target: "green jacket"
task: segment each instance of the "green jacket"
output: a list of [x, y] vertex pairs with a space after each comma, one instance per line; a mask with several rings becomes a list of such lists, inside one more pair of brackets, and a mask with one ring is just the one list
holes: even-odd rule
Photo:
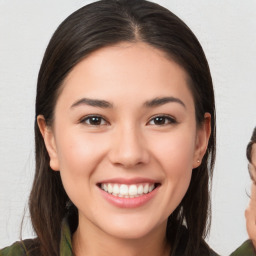
[[[29, 239], [18, 242], [16, 242], [12, 245], [1, 250], [0, 251], [0, 256], [38, 256], [40, 255], [37, 244], [36, 239]], [[59, 256], [73, 256], [72, 250], [71, 237], [71, 233], [67, 219], [64, 219], [61, 230], [60, 252]], [[240, 247], [233, 253], [229, 256], [254, 256], [256, 255], [251, 242], [248, 240]], [[203, 252], [208, 252], [209, 256], [219, 256], [213, 251], [203, 242], [202, 245]], [[185, 244], [182, 241], [179, 248], [177, 256], [182, 256], [183, 255], [182, 251], [184, 251]], [[184, 240], [186, 239], [181, 239]]]
[[246, 241], [237, 249], [229, 256], [255, 256], [256, 254], [256, 252], [251, 241], [249, 240]]
[[[18, 242], [16, 242], [12, 245], [1, 250], [0, 251], [0, 256], [40, 256], [40, 254], [36, 241], [36, 239], [29, 239]], [[64, 219], [62, 225], [61, 231], [60, 252], [59, 256], [72, 256], [71, 232], [68, 224], [67, 219]]]

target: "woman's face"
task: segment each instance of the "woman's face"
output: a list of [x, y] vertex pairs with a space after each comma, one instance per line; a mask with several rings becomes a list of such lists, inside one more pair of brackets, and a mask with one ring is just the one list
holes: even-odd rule
[[71, 201], [77, 206], [79, 213], [79, 225], [87, 228], [88, 232], [96, 231], [122, 238], [137, 238], [145, 236], [153, 232], [165, 232], [166, 224], [168, 217], [180, 203], [188, 188], [191, 179], [192, 169], [199, 166], [198, 160], [201, 160], [206, 149], [210, 130], [210, 117], [206, 115], [204, 124], [197, 128], [193, 98], [187, 84], [187, 74], [181, 67], [165, 56], [163, 52], [143, 43], [124, 43], [108, 47], [96, 51], [76, 65], [66, 79], [56, 105], [53, 128], [46, 128], [42, 119], [39, 118], [39, 125], [43, 134], [50, 157], [50, 164], [53, 170], [60, 171], [61, 176], [64, 187]]
[[251, 156], [252, 164], [252, 166], [253, 164], [256, 169], [256, 144], [255, 142], [252, 146]]
[[252, 179], [254, 182], [255, 184], [256, 180], [256, 144], [255, 142], [252, 146], [251, 155], [251, 163], [249, 163], [249, 167], [250, 175]]

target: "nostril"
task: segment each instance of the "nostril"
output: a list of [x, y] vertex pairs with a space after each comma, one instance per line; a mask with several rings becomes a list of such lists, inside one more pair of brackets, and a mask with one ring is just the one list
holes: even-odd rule
[[111, 145], [111, 149], [109, 152], [109, 158], [112, 163], [112, 164], [117, 165], [123, 166], [127, 168], [148, 163], [149, 159], [149, 156], [148, 151], [145, 145], [147, 144], [143, 142], [143, 135], [139, 136], [139, 131], [132, 127], [123, 127], [122, 125], [123, 128], [120, 134], [116, 134], [115, 138], [113, 138], [113, 144]]

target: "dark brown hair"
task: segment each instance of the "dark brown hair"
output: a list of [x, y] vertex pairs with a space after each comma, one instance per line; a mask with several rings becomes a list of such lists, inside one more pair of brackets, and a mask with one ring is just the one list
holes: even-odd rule
[[252, 134], [250, 141], [247, 146], [246, 153], [247, 158], [250, 163], [251, 163], [252, 159], [251, 160], [252, 156], [251, 154], [252, 148], [252, 146], [255, 142], [256, 144], [256, 127], [255, 127]]
[[51, 170], [49, 163], [49, 157], [36, 121], [37, 115], [43, 115], [49, 127], [54, 120], [54, 109], [64, 80], [77, 63], [99, 48], [119, 43], [123, 41], [134, 42], [144, 42], [162, 51], [186, 70], [189, 77], [189, 87], [193, 95], [195, 105], [197, 125], [200, 125], [204, 119], [205, 112], [211, 113], [211, 133], [207, 151], [200, 166], [193, 171], [191, 182], [188, 190], [182, 201], [168, 219], [167, 237], [171, 244], [173, 253], [178, 242], [181, 226], [185, 223], [188, 230], [188, 243], [186, 249], [186, 255], [199, 255], [199, 248], [201, 240], [206, 235], [210, 217], [209, 185], [211, 180], [215, 158], [215, 105], [212, 81], [207, 61], [201, 46], [194, 34], [180, 19], [171, 12], [157, 4], [142, 0], [103, 0], [88, 5], [71, 14], [58, 28], [52, 37], [46, 50], [41, 66], [38, 78], [36, 103], [35, 124], [36, 168], [33, 186], [30, 196], [29, 205], [33, 227], [38, 237], [42, 255], [59, 255], [59, 246], [61, 221], [68, 213], [73, 223], [72, 229], [76, 229], [77, 221], [77, 210], [75, 206], [69, 207], [69, 199], [63, 187], [59, 173]]

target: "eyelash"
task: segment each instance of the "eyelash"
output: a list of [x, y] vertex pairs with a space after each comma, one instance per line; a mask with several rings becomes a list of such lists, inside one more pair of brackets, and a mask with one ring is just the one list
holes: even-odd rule
[[[146, 124], [150, 125], [163, 126], [172, 124], [176, 124], [178, 122], [175, 120], [176, 119], [168, 115], [158, 115], [153, 117], [148, 121], [148, 123]], [[157, 121], [160, 121], [160, 124], [159, 124], [153, 123], [155, 124], [150, 124], [150, 122], [154, 121], [158, 120], [156, 119], [160, 119]], [[164, 123], [161, 122], [165, 121], [164, 122]]]
[[[80, 120], [80, 123], [83, 123], [90, 126], [96, 126], [107, 125], [109, 124], [107, 120], [103, 117], [99, 115], [90, 115], [85, 117]], [[96, 123], [92, 123], [94, 122], [96, 121]], [[102, 125], [102, 121], [104, 122]]]
[[[147, 125], [149, 125], [164, 126], [172, 124], [176, 124], [177, 122], [174, 118], [168, 115], [158, 115], [153, 117], [147, 122]], [[100, 115], [90, 115], [81, 119], [80, 122], [90, 126], [95, 126], [108, 125], [109, 123], [105, 118]], [[160, 122], [157, 124], [158, 123], [151, 124], [152, 121], [156, 122]]]

